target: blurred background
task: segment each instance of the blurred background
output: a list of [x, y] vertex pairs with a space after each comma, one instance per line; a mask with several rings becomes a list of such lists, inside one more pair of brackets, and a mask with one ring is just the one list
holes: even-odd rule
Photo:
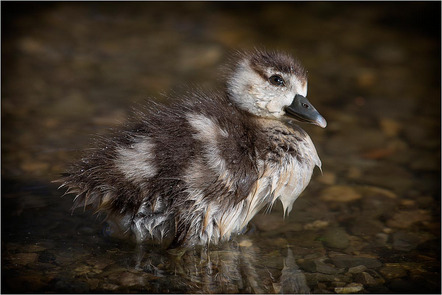
[[[2, 191], [2, 292], [178, 292], [234, 293], [243, 292], [268, 293], [280, 292], [345, 293], [440, 292], [440, 220], [441, 2], [241, 2], [2, 2], [1, 153]], [[326, 129], [302, 125], [314, 142], [323, 163], [323, 174], [316, 170], [308, 188], [295, 204], [291, 215], [283, 221], [281, 207], [253, 219], [254, 231], [236, 247], [226, 244], [227, 249], [195, 254], [175, 255], [153, 248], [135, 250], [132, 244], [107, 238], [101, 231], [102, 225], [91, 212], [70, 212], [71, 196], [60, 198], [63, 193], [51, 182], [90, 145], [92, 138], [122, 124], [133, 110], [152, 99], [163, 100], [168, 93], [190, 91], [192, 87], [223, 88], [222, 66], [235, 50], [256, 47], [283, 50], [297, 57], [308, 71], [309, 85], [308, 98], [329, 123]], [[200, 268], [188, 269], [189, 261], [198, 261]]]

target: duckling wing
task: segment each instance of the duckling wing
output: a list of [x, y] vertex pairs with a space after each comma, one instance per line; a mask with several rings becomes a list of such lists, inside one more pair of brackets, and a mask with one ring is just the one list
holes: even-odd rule
[[256, 144], [260, 141], [255, 131], [256, 127], [246, 114], [232, 105], [226, 97], [221, 96], [213, 100], [201, 99], [201, 103], [198, 108], [191, 108], [185, 116], [191, 128], [192, 137], [196, 142], [197, 152], [190, 166], [199, 166], [198, 169], [191, 167], [189, 172], [185, 173], [185, 178], [197, 171], [205, 171], [204, 175], [200, 174], [189, 183], [195, 183], [198, 187], [207, 186], [209, 180], [215, 183], [216, 188], [206, 188], [206, 196], [216, 198], [225, 196], [219, 189], [223, 186], [230, 196], [222, 200], [232, 206], [246, 198], [252, 189], [258, 177]]

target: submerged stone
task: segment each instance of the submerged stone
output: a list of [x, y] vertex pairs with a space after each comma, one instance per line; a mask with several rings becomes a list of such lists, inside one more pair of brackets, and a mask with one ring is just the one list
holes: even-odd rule
[[351, 283], [346, 286], [342, 287], [337, 287], [335, 288], [335, 292], [339, 294], [344, 294], [357, 293], [363, 290], [363, 285], [359, 283]]
[[334, 274], [341, 273], [343, 269], [338, 269], [332, 266], [327, 264], [320, 260], [304, 260], [302, 259], [298, 261], [298, 263], [302, 269], [306, 270], [304, 271], [313, 272], [311, 273], [317, 272], [325, 274]]
[[348, 268], [357, 266], [362, 265], [366, 266], [368, 268], [376, 268], [381, 266], [382, 265], [380, 261], [374, 258], [365, 257], [353, 256], [344, 254], [340, 254], [330, 258], [332, 260], [333, 264], [339, 268], [345, 267]]
[[359, 266], [351, 267], [349, 268], [348, 272], [351, 273], [356, 273], [354, 274], [363, 272], [368, 269], [367, 268], [365, 265], [357, 265]]
[[349, 241], [349, 237], [345, 230], [343, 228], [339, 227], [335, 228], [328, 228], [325, 232], [323, 236], [323, 240], [324, 244], [328, 247], [340, 249], [344, 249], [348, 247], [350, 243]]
[[364, 285], [375, 285], [377, 284], [376, 280], [368, 273], [366, 272], [356, 273], [355, 278], [356, 282], [360, 283]]
[[383, 267], [378, 271], [387, 279], [391, 279], [396, 278], [403, 277], [407, 275], [407, 272], [403, 267], [398, 264], [385, 264], [387, 265]]
[[397, 250], [404, 251], [409, 251], [416, 248], [419, 244], [421, 244], [425, 242], [431, 238], [431, 235], [427, 233], [418, 233], [403, 231], [399, 231], [393, 234], [393, 248]]
[[336, 186], [329, 187], [322, 191], [320, 198], [325, 201], [345, 202], [349, 202], [357, 200], [361, 198], [361, 194], [360, 194], [353, 188], [349, 186], [341, 185], [334, 185]]
[[398, 135], [402, 128], [401, 124], [399, 122], [389, 118], [381, 118], [379, 122], [379, 124], [384, 134], [388, 136], [389, 137], [395, 137]]
[[431, 213], [427, 210], [417, 209], [419, 210], [403, 211], [397, 212], [391, 219], [387, 221], [387, 226], [397, 228], [407, 228], [411, 226], [413, 224], [417, 222], [427, 221], [431, 220]]
[[18, 253], [16, 254], [10, 255], [9, 258], [10, 259], [12, 263], [20, 265], [26, 265], [37, 262], [38, 256], [38, 254], [36, 253]]
[[383, 227], [383, 224], [379, 221], [375, 219], [369, 219], [365, 216], [360, 216], [353, 222], [350, 228], [352, 234], [358, 236], [364, 237], [367, 236], [371, 236], [376, 234], [382, 231]]

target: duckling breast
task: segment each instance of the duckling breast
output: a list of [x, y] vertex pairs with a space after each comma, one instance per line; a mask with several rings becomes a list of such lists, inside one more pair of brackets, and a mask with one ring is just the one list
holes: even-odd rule
[[259, 152], [260, 156], [258, 163], [259, 176], [251, 192], [247, 197], [248, 209], [242, 222], [242, 226], [245, 226], [251, 219], [257, 213], [267, 204], [270, 210], [277, 198], [281, 201], [284, 208], [284, 215], [290, 213], [294, 202], [306, 187], [310, 180], [315, 166], [321, 167], [321, 162], [318, 156], [315, 148], [310, 138], [306, 132], [296, 125], [288, 126], [279, 121], [271, 120], [259, 119], [260, 130], [263, 134], [266, 141], [265, 148]]

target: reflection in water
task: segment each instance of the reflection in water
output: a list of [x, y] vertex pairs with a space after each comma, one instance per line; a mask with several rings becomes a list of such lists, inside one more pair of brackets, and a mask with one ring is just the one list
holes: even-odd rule
[[[176, 249], [168, 250], [168, 255], [160, 256], [160, 260], [155, 261], [155, 252], [140, 245], [135, 256], [135, 269], [150, 273], [158, 277], [164, 277], [173, 274], [175, 279], [168, 281], [172, 284], [185, 285], [190, 292], [209, 293], [310, 293], [310, 289], [307, 284], [305, 276], [296, 263], [292, 250], [288, 246], [286, 251], [287, 255], [284, 259], [279, 257], [276, 259], [283, 259], [283, 268], [276, 270], [277, 275], [272, 275], [264, 261], [259, 259], [262, 250], [247, 237], [240, 237], [235, 241], [221, 245], [212, 249], [203, 248], [191, 249]], [[146, 280], [146, 286], [152, 283]]]
[[310, 289], [307, 284], [305, 276], [301, 270], [300, 270], [295, 261], [292, 250], [289, 248], [287, 248], [287, 256], [284, 260], [284, 267], [282, 271], [280, 282], [280, 286], [281, 288], [279, 293], [285, 293], [283, 294], [292, 293], [299, 293], [301, 294], [310, 293]]

